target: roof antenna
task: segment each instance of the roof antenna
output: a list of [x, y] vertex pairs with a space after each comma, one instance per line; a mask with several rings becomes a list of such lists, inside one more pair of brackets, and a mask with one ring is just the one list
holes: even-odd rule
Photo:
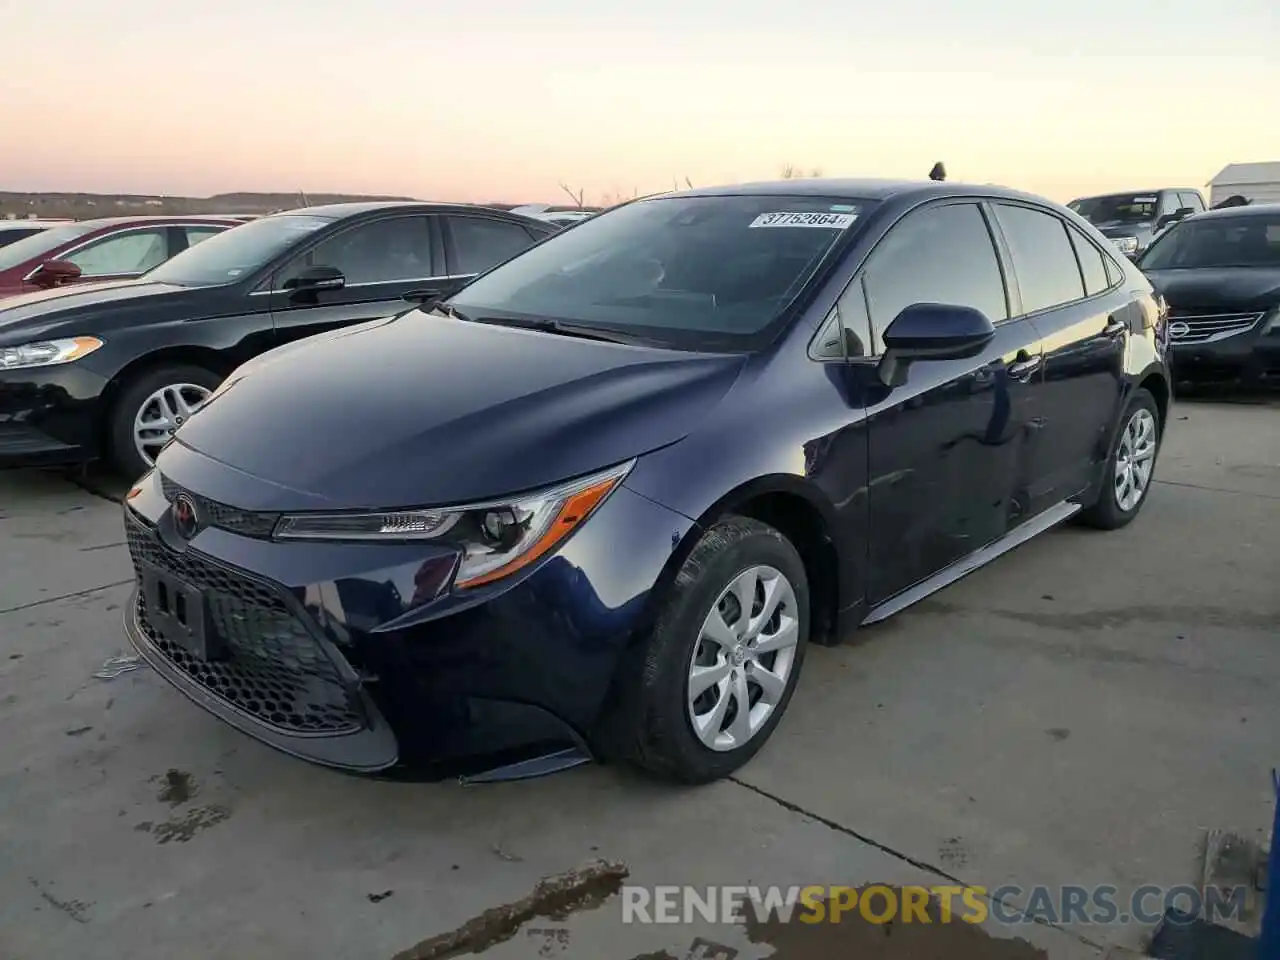
[[940, 161], [935, 163], [929, 174], [929, 179], [936, 182], [941, 182], [946, 180], [946, 171], [943, 163]]

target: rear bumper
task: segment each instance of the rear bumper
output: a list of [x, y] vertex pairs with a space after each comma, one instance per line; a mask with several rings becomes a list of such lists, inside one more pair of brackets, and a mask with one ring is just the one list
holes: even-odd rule
[[[361, 772], [406, 768], [439, 774], [480, 772], [571, 747], [587, 753], [625, 652], [641, 630], [649, 592], [690, 522], [621, 486], [562, 548], [523, 577], [463, 598], [449, 590], [456, 557], [437, 545], [279, 542], [201, 498], [200, 512], [253, 535], [211, 525], [184, 543], [173, 530], [171, 503], [178, 485], [152, 473], [123, 510], [134, 568], [158, 569], [204, 594], [209, 624], [229, 651], [220, 662], [202, 661], [159, 634], [148, 617], [147, 597], [135, 595], [124, 623], [130, 640], [147, 662], [193, 702], [240, 730], [286, 753], [325, 765]], [[198, 481], [188, 472], [182, 488], [193, 492]]]

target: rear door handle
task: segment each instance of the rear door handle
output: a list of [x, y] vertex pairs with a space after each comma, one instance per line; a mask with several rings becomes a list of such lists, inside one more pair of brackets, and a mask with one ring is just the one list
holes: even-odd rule
[[1111, 337], [1117, 336], [1128, 329], [1128, 324], [1124, 321], [1112, 317], [1104, 328], [1102, 332], [1104, 336]]
[[1043, 360], [1042, 354], [1024, 359], [1018, 360], [1010, 364], [1008, 368], [1008, 374], [1010, 378], [1020, 381], [1025, 382], [1042, 366]]

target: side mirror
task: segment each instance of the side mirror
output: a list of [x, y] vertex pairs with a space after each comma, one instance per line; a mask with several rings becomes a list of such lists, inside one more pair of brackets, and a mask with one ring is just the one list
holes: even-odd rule
[[1156, 229], [1159, 230], [1169, 225], [1180, 221], [1195, 212], [1194, 208], [1188, 207], [1182, 207], [1171, 214], [1167, 214], [1159, 218], [1156, 224]]
[[969, 358], [980, 352], [994, 337], [994, 325], [981, 311], [965, 306], [928, 303], [919, 303], [907, 307], [893, 320], [883, 334], [885, 351], [878, 366], [880, 381], [887, 386], [902, 386], [906, 381], [907, 369], [912, 362], [920, 361]]
[[325, 266], [312, 266], [304, 270], [296, 276], [285, 282], [284, 289], [290, 290], [296, 293], [317, 291], [342, 289], [345, 285], [345, 275], [335, 267]]
[[48, 289], [79, 279], [82, 274], [81, 268], [72, 262], [59, 260], [51, 260], [40, 265], [31, 277], [31, 281], [41, 288]]

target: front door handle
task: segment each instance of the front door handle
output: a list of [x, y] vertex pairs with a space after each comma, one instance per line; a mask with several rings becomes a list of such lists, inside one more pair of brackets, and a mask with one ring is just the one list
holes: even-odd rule
[[1042, 365], [1043, 361], [1042, 354], [1024, 359], [1020, 359], [1010, 364], [1008, 368], [1008, 377], [1025, 383]]

